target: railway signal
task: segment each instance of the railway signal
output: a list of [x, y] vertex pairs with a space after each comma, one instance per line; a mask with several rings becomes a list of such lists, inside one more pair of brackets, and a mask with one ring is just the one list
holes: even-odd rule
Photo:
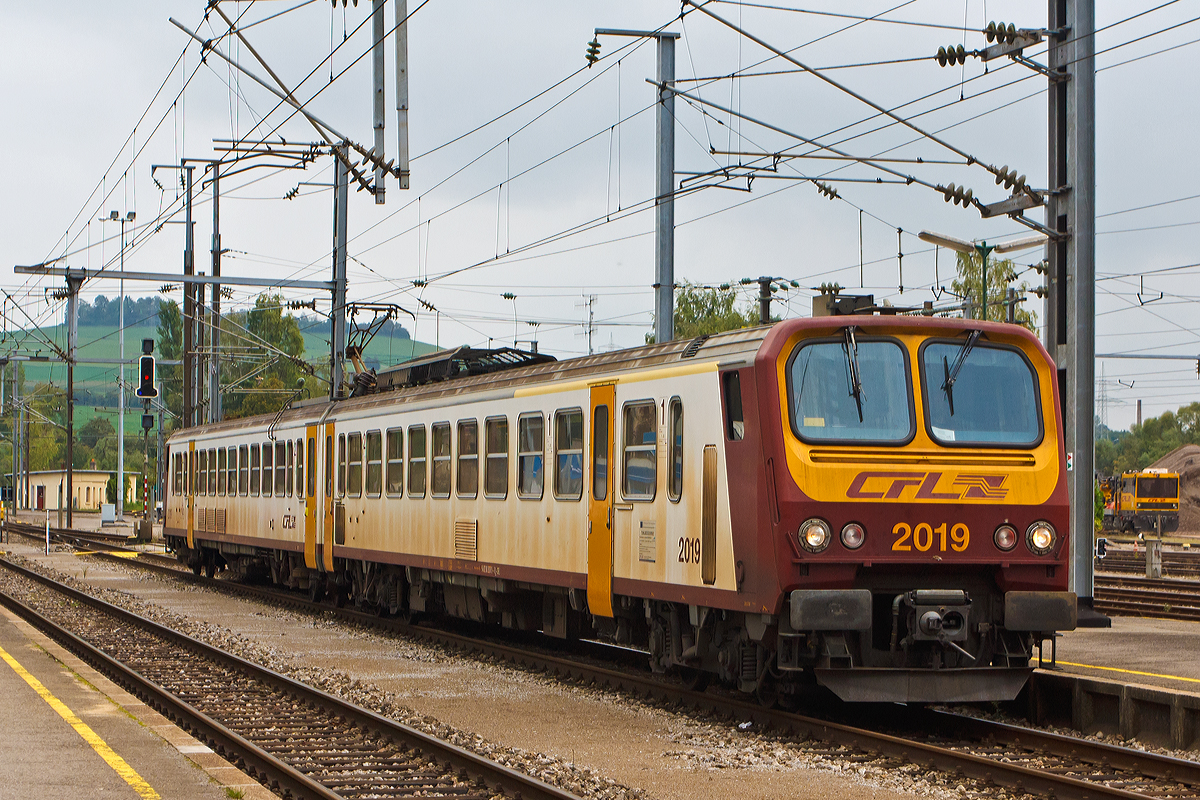
[[153, 339], [143, 339], [143, 354], [139, 360], [139, 384], [135, 394], [139, 399], [148, 400], [156, 398], [158, 394], [155, 379], [155, 359], [152, 354], [153, 346]]

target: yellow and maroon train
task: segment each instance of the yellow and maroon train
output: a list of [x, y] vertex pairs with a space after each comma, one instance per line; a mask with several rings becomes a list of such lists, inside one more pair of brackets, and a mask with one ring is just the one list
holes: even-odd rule
[[185, 429], [171, 436], [166, 536], [179, 559], [210, 574], [221, 568], [393, 613], [451, 615], [561, 637], [594, 636], [646, 648], [654, 668], [721, 680], [767, 700], [815, 680], [846, 700], [933, 701], [1010, 700], [1027, 680], [1033, 648], [1052, 634], [1075, 626], [1076, 597], [1067, 590], [1070, 552], [1063, 440], [1053, 364], [1037, 339], [1020, 327], [959, 319], [859, 315], [790, 320], [769, 326], [561, 361], [512, 350], [443, 352], [379, 375], [377, 392], [334, 402], [311, 401], [279, 414]]

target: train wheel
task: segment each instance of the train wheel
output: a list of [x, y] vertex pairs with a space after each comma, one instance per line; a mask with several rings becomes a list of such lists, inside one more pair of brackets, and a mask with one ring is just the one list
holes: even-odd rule
[[776, 707], [779, 701], [779, 693], [778, 688], [773, 678], [769, 674], [764, 674], [760, 679], [754, 694], [760, 705], [768, 709]]
[[326, 589], [324, 580], [318, 579], [316, 580], [311, 580], [308, 591], [309, 595], [309, 600], [314, 603], [319, 603], [323, 601], [326, 593]]
[[679, 675], [681, 680], [686, 687], [692, 691], [701, 692], [705, 691], [710, 682], [711, 674], [705, 670], [689, 667], [678, 667]]
[[204, 564], [204, 573], [207, 578], [213, 579], [217, 573], [217, 565], [215, 555], [214, 557], [206, 558]]
[[203, 566], [203, 562], [196, 561], [189, 564], [194, 575], [198, 577], [202, 574]]

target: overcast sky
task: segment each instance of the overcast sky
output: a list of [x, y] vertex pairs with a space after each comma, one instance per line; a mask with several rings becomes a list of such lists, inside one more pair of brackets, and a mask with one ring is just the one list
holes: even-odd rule
[[[739, 119], [712, 106], [677, 101], [677, 172], [702, 173], [749, 158], [710, 150], [758, 153], [798, 149], [797, 135], [859, 155], [926, 160], [888, 166], [930, 182], [966, 185], [987, 203], [1007, 195], [981, 167], [962, 165], [954, 152], [904, 127], [885, 124], [868, 105], [779, 59], [718, 21], [668, 2], [409, 2], [412, 188], [402, 192], [389, 180], [385, 206], [353, 190], [349, 213], [350, 299], [396, 303], [419, 315], [404, 322], [420, 340], [481, 345], [538, 339], [541, 349], [565, 357], [588, 352], [586, 297], [593, 296], [594, 348], [636, 346], [652, 326], [654, 125], [654, 44], [643, 40], [602, 37], [602, 61], [585, 70], [584, 51], [596, 27], [677, 30], [679, 88], [753, 119]], [[0, 285], [20, 302], [5, 305], [8, 324], [61, 322], [62, 304], [44, 298], [60, 282], [14, 275], [10, 267], [66, 255], [65, 264], [95, 268], [119, 262], [120, 225], [97, 221], [111, 210], [137, 212], [126, 232], [125, 267], [134, 271], [179, 272], [184, 234], [180, 216], [178, 173], [150, 167], [215, 156], [214, 139], [279, 137], [298, 142], [316, 141], [314, 128], [213, 53], [201, 65], [199, 48], [168, 17], [208, 39], [227, 30], [200, 0], [137, 2], [5, 3], [0, 15], [5, 192], [0, 193]], [[1198, 123], [1198, 3], [1100, 3], [1097, 9], [1097, 351], [1200, 355], [1200, 267], [1197, 255], [1200, 201], [1193, 147]], [[926, 228], [964, 239], [1001, 240], [1030, 233], [1008, 218], [985, 220], [919, 185], [833, 181], [841, 199], [829, 201], [810, 182], [762, 178], [689, 193], [676, 201], [676, 280], [716, 284], [767, 274], [795, 280], [803, 287], [775, 307], [786, 316], [807, 315], [814, 286], [830, 280], [857, 289], [869, 292], [898, 305], [948, 304], [954, 254], [936, 253], [914, 235]], [[929, 58], [942, 45], [987, 46], [980, 29], [993, 19], [1035, 29], [1046, 26], [1045, 3], [914, 2], [812, 2], [803, 8], [922, 24], [900, 24], [713, 2], [709, 9], [981, 161], [1014, 167], [1036, 187], [1046, 186], [1046, 79], [1005, 60], [943, 68]], [[369, 47], [369, 2], [334, 8], [324, 1], [227, 2], [220, 7], [247, 26], [245, 37], [313, 112], [348, 137], [371, 146], [370, 58], [355, 62]], [[304, 171], [257, 168], [223, 179], [220, 209], [224, 274], [329, 279], [333, 161], [323, 156]], [[1105, 360], [1097, 368], [1111, 428], [1127, 428], [1142, 398], [1147, 417], [1200, 399], [1195, 362]], [[780, 166], [780, 176], [889, 180], [880, 170], [808, 158]], [[207, 185], [196, 197], [196, 268], [208, 272], [212, 209]], [[388, 44], [387, 155], [395, 156], [394, 73]], [[248, 49], [223, 37], [215, 47], [266, 79]], [[117, 294], [116, 282], [96, 280], [84, 287], [85, 297]], [[225, 308], [252, 305], [256, 291], [237, 287]], [[155, 293], [158, 285], [126, 283], [129, 293]], [[1022, 266], [1042, 258], [1036, 249], [1015, 256]], [[1025, 52], [1043, 62], [1044, 45]]]

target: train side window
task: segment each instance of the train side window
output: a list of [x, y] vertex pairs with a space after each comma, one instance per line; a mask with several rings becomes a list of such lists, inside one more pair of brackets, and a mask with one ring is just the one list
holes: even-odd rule
[[386, 493], [390, 496], [401, 496], [403, 488], [404, 455], [403, 444], [403, 428], [387, 429], [386, 436], [386, 461], [387, 465], [386, 472]]
[[517, 494], [520, 499], [542, 499], [544, 487], [544, 420], [541, 412], [531, 414], [523, 414], [518, 419], [518, 461]]
[[248, 448], [245, 444], [238, 447], [239, 455], [238, 491], [241, 496], [248, 495], [250, 488], [250, 464], [248, 454]]
[[484, 470], [484, 490], [486, 498], [503, 499], [507, 496], [508, 478], [509, 448], [508, 422], [505, 416], [485, 419], [485, 449], [486, 460]]
[[583, 413], [581, 409], [558, 410], [555, 415], [555, 446], [556, 460], [555, 483], [555, 497], [559, 500], [578, 500], [582, 497], [583, 477]]
[[182, 459], [181, 454], [176, 454], [173, 459], [174, 463], [173, 478], [173, 491], [175, 495], [182, 495], [183, 482], [182, 479], [183, 474], [182, 469]]
[[337, 497], [344, 497], [346, 492], [346, 476], [347, 472], [346, 453], [346, 434], [338, 434], [338, 464]]
[[250, 496], [260, 496], [261, 475], [260, 473], [261, 461], [261, 453], [259, 445], [255, 444], [250, 446]]
[[238, 468], [237, 465], [238, 448], [234, 446], [228, 447], [227, 468], [227, 494], [234, 497], [237, 493]]
[[366, 494], [370, 497], [379, 497], [382, 493], [382, 436], [380, 430], [366, 432]]
[[275, 463], [274, 492], [276, 497], [284, 497], [287, 493], [287, 447], [285, 443], [276, 441], [274, 449], [275, 451]]
[[593, 435], [592, 439], [593, 455], [592, 471], [593, 477], [593, 499], [597, 501], [603, 501], [607, 499], [608, 486], [610, 418], [608, 405], [600, 405], [593, 408]]
[[217, 496], [225, 496], [226, 492], [227, 478], [226, 472], [227, 470], [227, 454], [225, 448], [220, 448], [217, 453]]
[[459, 497], [470, 498], [476, 497], [478, 493], [479, 475], [479, 455], [478, 424], [476, 420], [461, 420], [457, 423], [458, 433], [458, 462], [457, 493]]
[[324, 451], [325, 457], [324, 461], [325, 493], [326, 498], [331, 498], [333, 494], [334, 479], [333, 460], [333, 436], [327, 434]]
[[624, 406], [623, 437], [622, 491], [626, 499], [651, 500], [655, 498], [657, 483], [657, 404], [652, 401], [629, 403]]
[[197, 494], [202, 496], [207, 494], [207, 467], [208, 455], [207, 450], [200, 450], [199, 453], [198, 463]]
[[216, 496], [217, 493], [216, 488], [216, 469], [217, 461], [215, 448], [210, 448], [209, 450], [207, 478], [208, 496]]
[[728, 439], [734, 441], [742, 440], [744, 436], [744, 421], [739, 371], [732, 370], [723, 374], [722, 379], [725, 403], [726, 433]]
[[304, 438], [295, 439], [294, 445], [295, 451], [295, 495], [302, 500], [305, 496], [305, 486], [304, 479], [305, 461]]
[[316, 493], [315, 489], [316, 485], [315, 454], [315, 437], [308, 437], [307, 442], [307, 496], [311, 497], [315, 497]]
[[347, 478], [346, 486], [348, 495], [354, 497], [362, 497], [363, 469], [363, 445], [361, 433], [352, 433], [347, 436], [347, 449], [348, 453]]
[[261, 492], [262, 496], [269, 497], [273, 495], [274, 479], [274, 463], [273, 448], [270, 443], [262, 443], [261, 447], [262, 461]]
[[681, 399], [677, 397], [670, 400], [668, 415], [670, 470], [668, 478], [668, 498], [673, 502], [678, 502], [681, 497], [683, 482], [683, 409]]
[[425, 496], [427, 475], [426, 456], [426, 430], [424, 425], [412, 426], [408, 429], [408, 449], [409, 453], [408, 476], [408, 491], [410, 498], [420, 498]]
[[286, 490], [286, 494], [290, 497], [294, 495], [295, 477], [295, 454], [294, 443], [291, 439], [286, 441], [286, 472], [285, 476]]
[[433, 424], [431, 429], [432, 439], [432, 480], [431, 495], [436, 498], [449, 498], [451, 486], [451, 436], [449, 422]]

